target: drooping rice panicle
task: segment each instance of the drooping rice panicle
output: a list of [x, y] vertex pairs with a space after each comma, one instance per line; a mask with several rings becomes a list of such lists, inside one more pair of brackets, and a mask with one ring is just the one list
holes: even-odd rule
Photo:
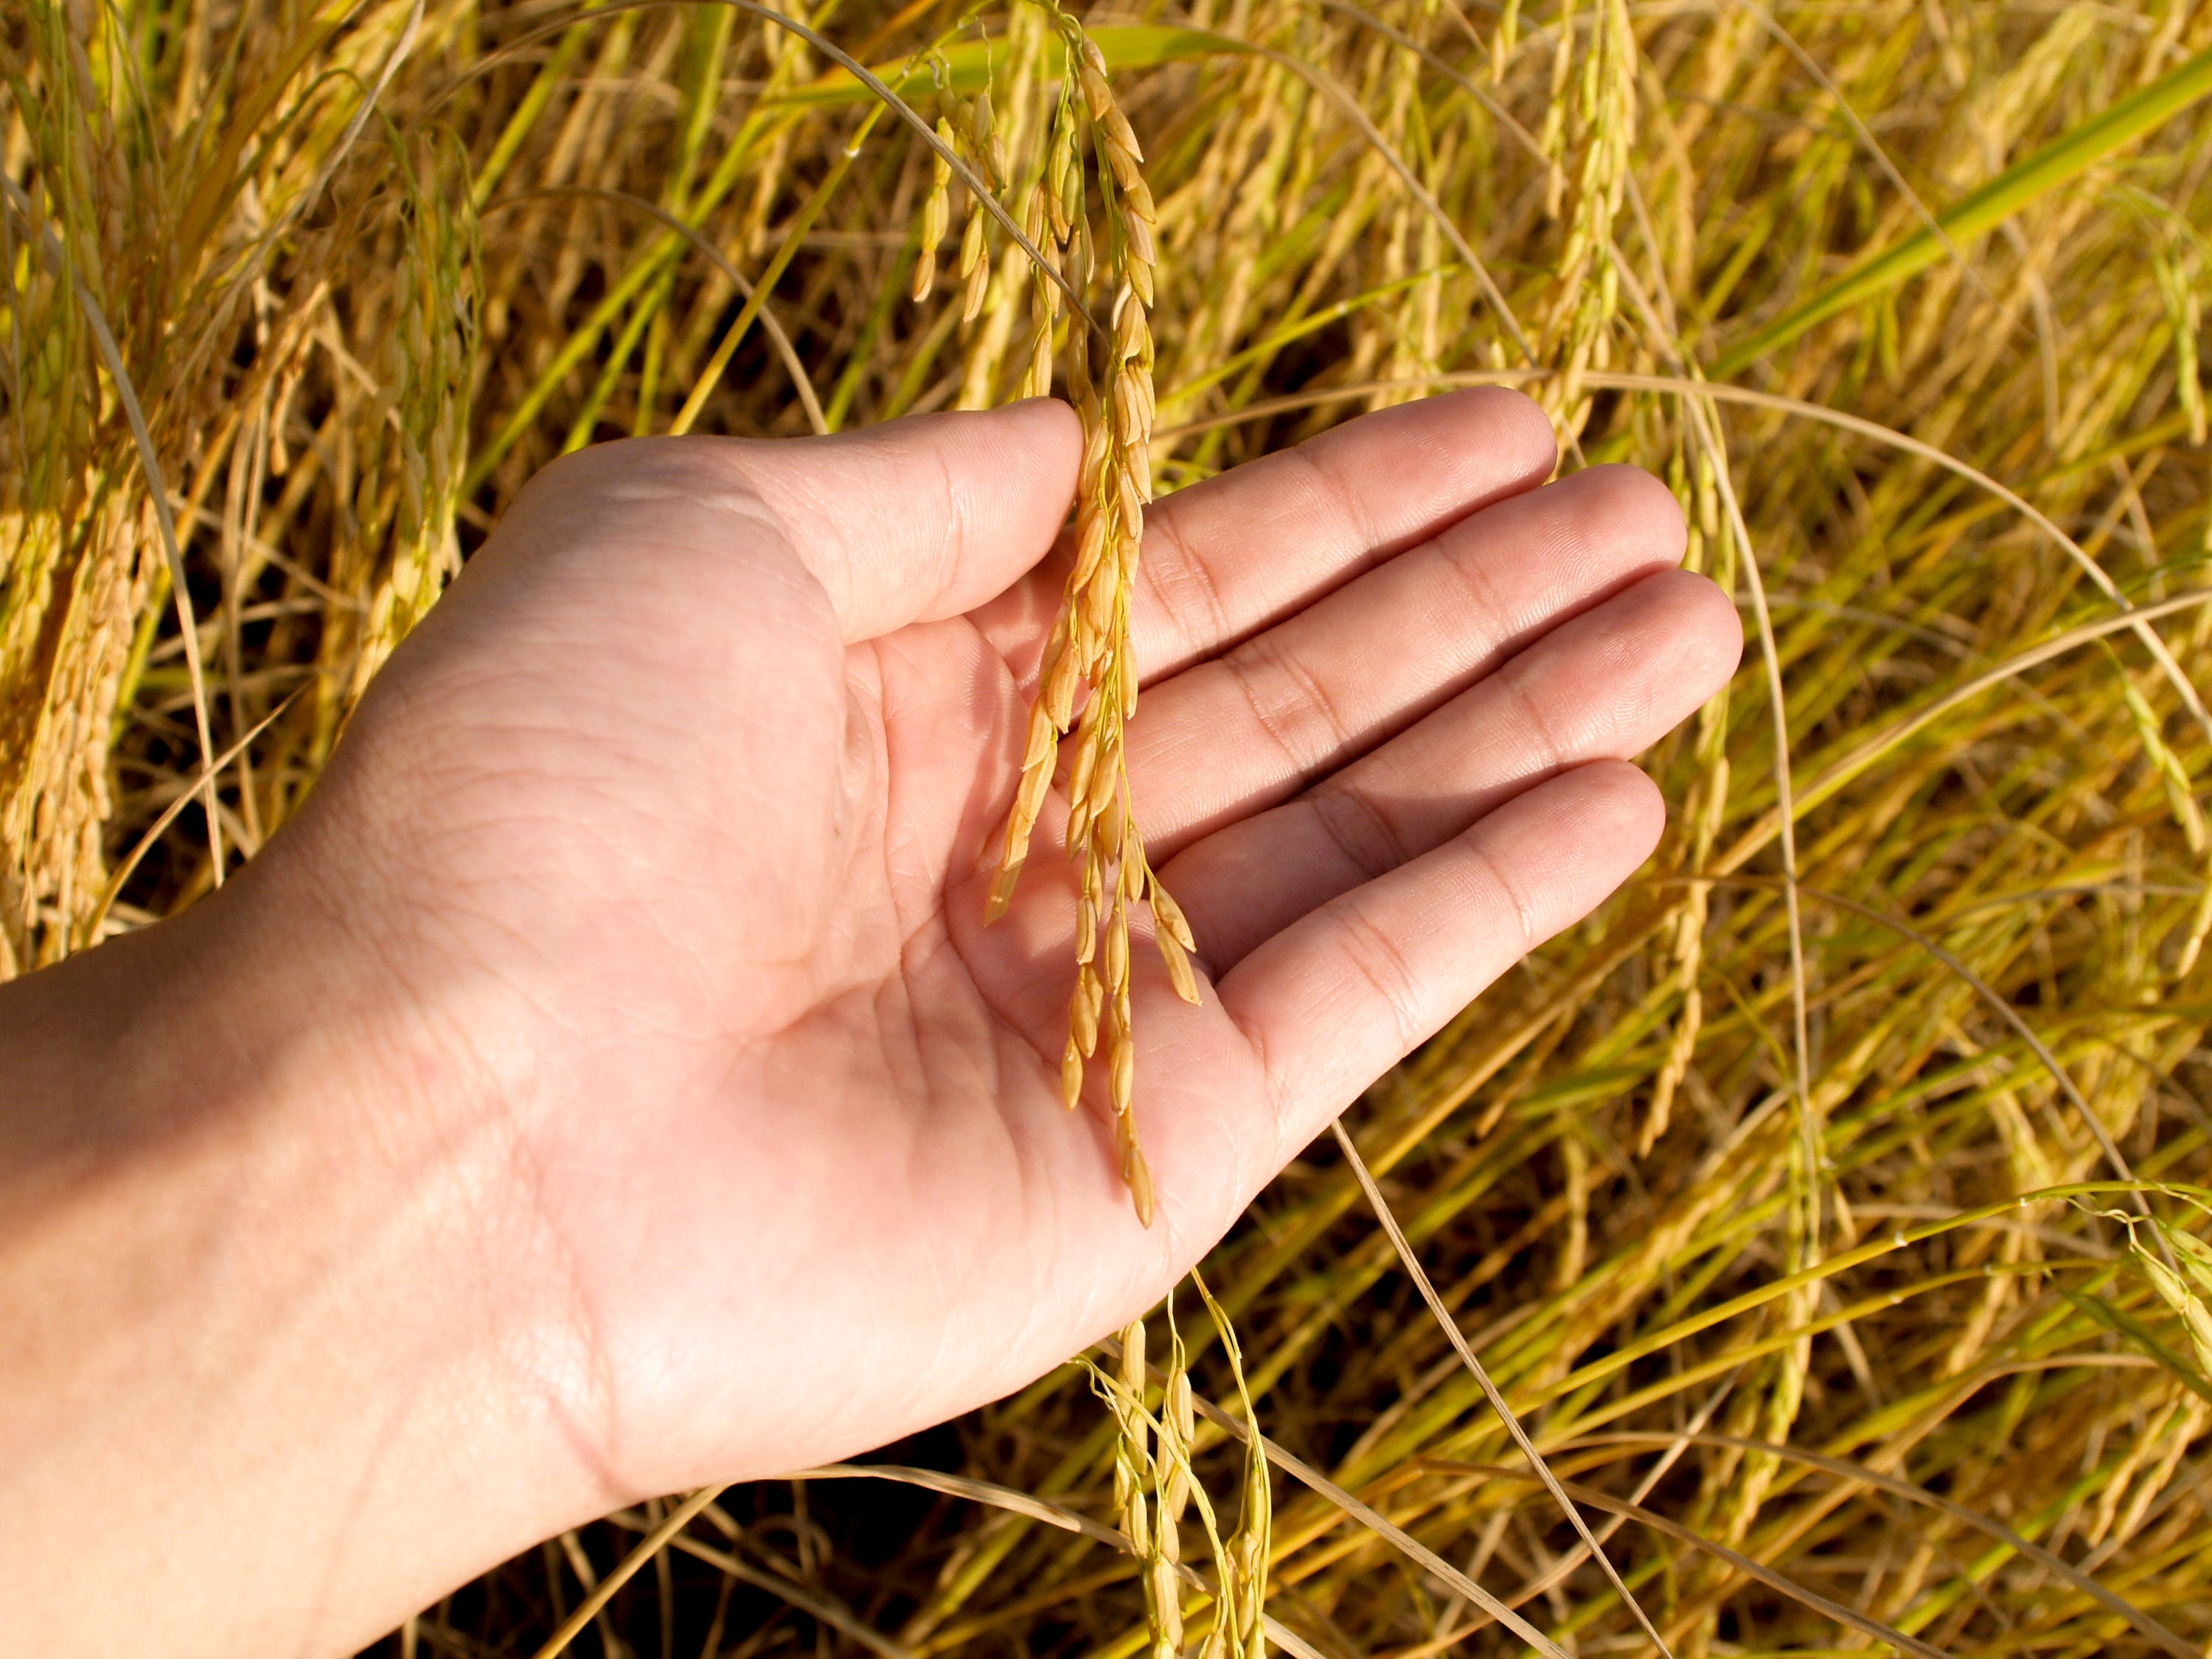
[[[1065, 850], [1079, 872], [1075, 980], [1061, 1073], [1062, 1096], [1071, 1109], [1079, 1102], [1090, 1060], [1102, 1050], [1122, 1176], [1139, 1218], [1149, 1226], [1157, 1199], [1133, 1122], [1135, 1054], [1129, 955], [1132, 907], [1149, 905], [1154, 940], [1178, 996], [1199, 1001], [1188, 924], [1149, 867], [1130, 799], [1122, 733], [1138, 703], [1129, 621], [1152, 478], [1155, 349], [1148, 314], [1156, 293], [1157, 216], [1136, 136], [1112, 94], [1103, 52], [1070, 15], [1052, 11], [1070, 74], [1055, 108], [1045, 177], [1031, 196], [1030, 222], [1050, 228], [1054, 255], [1079, 292], [1100, 287], [1111, 295], [1104, 341], [1078, 326], [1069, 331], [1067, 383], [1085, 432], [1076, 499], [1075, 560], [1044, 657], [1016, 795], [988, 906], [994, 921], [1010, 905], [1066, 736], [1073, 738]], [[1050, 325], [1050, 301], [1034, 301], [1030, 387], [1038, 380], [1036, 350]], [[1095, 165], [1097, 200], [1094, 215], [1088, 175]]]

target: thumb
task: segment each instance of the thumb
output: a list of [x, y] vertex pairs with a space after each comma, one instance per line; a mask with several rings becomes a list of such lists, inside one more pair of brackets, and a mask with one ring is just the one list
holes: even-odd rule
[[747, 483], [780, 522], [794, 550], [829, 593], [848, 643], [878, 637], [908, 623], [961, 615], [1002, 592], [1049, 551], [1073, 498], [1082, 447], [1079, 422], [1068, 404], [1039, 398], [999, 409], [909, 416], [848, 434], [814, 438], [731, 441]]

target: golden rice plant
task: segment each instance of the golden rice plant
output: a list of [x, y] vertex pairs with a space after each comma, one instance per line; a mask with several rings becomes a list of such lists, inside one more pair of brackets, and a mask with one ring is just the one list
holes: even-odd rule
[[[871, 1464], [612, 1516], [427, 1610], [387, 1646], [408, 1656], [526, 1652], [580, 1623], [611, 1652], [1135, 1655], [1269, 1644], [1334, 1658], [1557, 1651], [1695, 1655], [2202, 1653], [2212, 1634], [2208, 1083], [2212, 489], [2201, 365], [2212, 222], [2212, 9], [2197, 0], [2032, 4], [1733, 0], [1197, 0], [1181, 7], [514, 0], [30, 0], [0, 16], [6, 191], [0, 437], [0, 971], [15, 973], [185, 906], [252, 854], [303, 796], [358, 690], [532, 471], [568, 447], [629, 432], [801, 433], [1056, 390], [1086, 417], [1078, 563], [1033, 721], [1000, 891], [1014, 878], [1054, 769], [1076, 774], [1085, 961], [1072, 969], [1070, 1090], [1101, 1057], [1133, 1193], [1145, 1182], [1125, 1106], [1146, 1083], [1116, 988], [1137, 939], [1192, 946], [1148, 872], [1119, 756], [1132, 705], [1125, 606], [1144, 503], [1364, 410], [1476, 380], [1522, 385], [1555, 417], [1570, 465], [1638, 460], [1682, 498], [1694, 562], [1740, 599], [1752, 644], [1736, 683], [1646, 761], [1674, 808], [1668, 841], [1627, 892], [1469, 1008], [1286, 1172], [1205, 1267], [1225, 1323], [1169, 1324]], [[1527, 1430], [1578, 1528], [1490, 1404], [1490, 1386]]]

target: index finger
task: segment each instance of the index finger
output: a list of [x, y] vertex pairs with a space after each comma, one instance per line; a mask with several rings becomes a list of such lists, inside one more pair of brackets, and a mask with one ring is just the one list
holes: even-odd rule
[[1549, 419], [1532, 399], [1507, 388], [1479, 386], [1377, 411], [1165, 498], [1148, 513], [1132, 623], [1140, 675], [1146, 681], [1172, 674], [1271, 625], [1390, 557], [1419, 544], [1486, 505], [1543, 483], [1556, 463], [1556, 441]]
[[[1491, 503], [1537, 487], [1551, 475], [1558, 450], [1549, 419], [1530, 398], [1504, 387], [1470, 388], [1369, 414], [1313, 438], [1166, 496], [1147, 509], [1131, 624], [1141, 684], [1167, 677], [1230, 647]], [[1054, 554], [971, 617], [1023, 681], [1033, 674], [1067, 575], [1073, 538], [1064, 533]]]

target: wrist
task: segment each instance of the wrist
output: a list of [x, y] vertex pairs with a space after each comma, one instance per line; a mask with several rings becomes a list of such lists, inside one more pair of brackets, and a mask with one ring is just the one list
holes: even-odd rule
[[562, 1275], [530, 1216], [507, 1088], [453, 1034], [458, 1012], [424, 988], [381, 975], [273, 871], [256, 871], [191, 914], [0, 990], [0, 1068], [15, 1079], [0, 1102], [0, 1305], [21, 1340], [0, 1352], [0, 1597], [52, 1650], [348, 1651], [462, 1578], [607, 1501], [586, 1455], [587, 1350], [558, 1300]]

